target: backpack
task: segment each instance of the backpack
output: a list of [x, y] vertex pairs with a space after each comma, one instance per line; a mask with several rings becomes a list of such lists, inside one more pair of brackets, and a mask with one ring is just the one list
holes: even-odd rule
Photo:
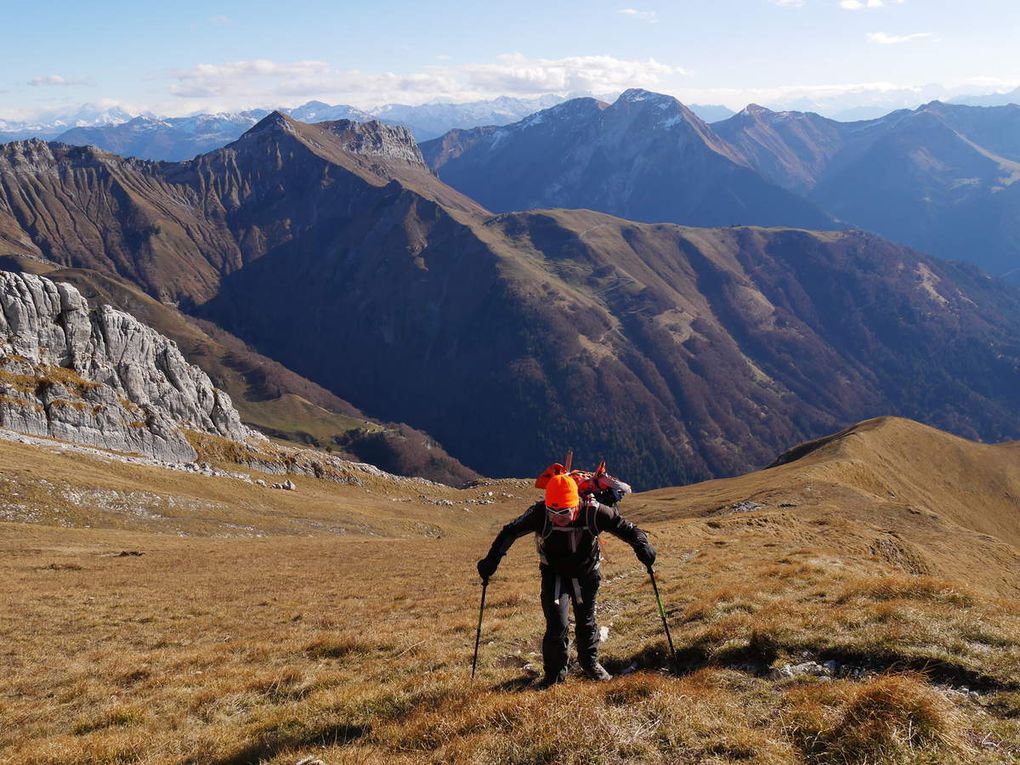
[[554, 475], [569, 474], [578, 485], [579, 495], [583, 498], [592, 496], [600, 503], [609, 506], [614, 506], [628, 494], [633, 493], [630, 485], [612, 476], [606, 471], [605, 460], [602, 460], [596, 470], [592, 472], [568, 469], [558, 462], [551, 465], [536, 479], [535, 487], [544, 490], [550, 478]]
[[[598, 567], [601, 559], [601, 551], [598, 539], [599, 532], [596, 521], [598, 505], [615, 506], [623, 497], [632, 492], [631, 486], [607, 473], [604, 459], [594, 471], [571, 470], [559, 463], [552, 464], [536, 479], [535, 487], [544, 490], [552, 476], [567, 474], [577, 483], [584, 520], [582, 524], [563, 526], [552, 524], [546, 512], [542, 530], [536, 534], [536, 546], [541, 562], [554, 567], [564, 566], [586, 570]], [[568, 466], [571, 456], [568, 452]], [[547, 554], [551, 549], [553, 556]]]

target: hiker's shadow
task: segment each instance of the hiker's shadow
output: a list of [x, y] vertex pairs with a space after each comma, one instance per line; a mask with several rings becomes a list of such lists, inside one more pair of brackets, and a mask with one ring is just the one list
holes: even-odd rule
[[498, 684], [493, 688], [501, 692], [522, 692], [535, 689], [537, 684], [537, 678], [532, 675], [527, 675], [520, 677], [511, 679]]
[[608, 656], [601, 662], [614, 677], [624, 676], [638, 672], [663, 672], [678, 677], [689, 675], [709, 665], [710, 661], [708, 653], [698, 645], [676, 650], [676, 661], [675, 665], [665, 647], [650, 645], [628, 657]]

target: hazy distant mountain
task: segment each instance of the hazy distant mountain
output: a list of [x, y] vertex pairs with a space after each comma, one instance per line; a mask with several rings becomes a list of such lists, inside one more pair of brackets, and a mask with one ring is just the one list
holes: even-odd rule
[[712, 123], [732, 117], [735, 112], [727, 107], [722, 105], [708, 105], [690, 104], [688, 108], [704, 121], [708, 123]]
[[266, 111], [250, 111], [234, 114], [203, 114], [190, 117], [158, 119], [147, 117], [137, 117], [122, 124], [74, 128], [58, 135], [55, 141], [80, 146], [91, 145], [116, 154], [147, 159], [176, 161], [190, 158], [221, 147], [237, 138], [266, 115]]
[[70, 113], [55, 111], [45, 113], [33, 120], [8, 120], [0, 119], [0, 142], [30, 138], [52, 138], [74, 127], [92, 127], [110, 125], [117, 125], [132, 119], [131, 115], [119, 107], [107, 107], [91, 104], [84, 104], [75, 111]]
[[348, 105], [330, 105], [320, 101], [311, 101], [291, 110], [283, 109], [279, 110], [302, 122], [313, 123], [346, 119], [362, 122], [370, 121], [374, 117], [369, 113]]
[[842, 219], [941, 257], [969, 260], [998, 275], [1020, 268], [1020, 162], [1006, 158], [980, 145], [950, 125], [943, 113], [947, 110], [973, 108], [937, 104], [910, 113], [892, 122], [887, 131], [851, 162], [833, 168], [819, 182], [810, 197]]
[[564, 101], [561, 97], [549, 95], [532, 99], [521, 99], [509, 97], [502, 97], [492, 100], [463, 103], [437, 103], [414, 106], [391, 104], [372, 110], [372, 116], [387, 123], [404, 125], [411, 129], [419, 142], [440, 136], [452, 129], [493, 125], [500, 126], [515, 122], [531, 114]]
[[1020, 266], [1020, 106], [981, 108], [933, 102], [913, 111], [894, 112], [878, 120], [844, 124], [812, 114], [770, 111], [756, 106], [712, 127], [764, 176], [785, 187], [804, 194], [839, 219], [939, 256], [973, 262], [996, 274], [1008, 274]]
[[[851, 162], [854, 156], [887, 131], [889, 123], [880, 119], [846, 124], [809, 112], [775, 112], [753, 103], [731, 118], [714, 124], [712, 129], [765, 177], [793, 191], [809, 193], [834, 164]], [[892, 119], [902, 111], [888, 116]]]
[[[187, 117], [133, 116], [119, 109], [103, 110], [87, 106], [72, 115], [53, 116], [42, 122], [0, 122], [0, 143], [34, 137], [56, 140], [73, 145], [91, 145], [117, 154], [147, 159], [176, 161], [193, 157], [223, 146], [233, 141], [270, 112], [265, 108], [234, 113], [199, 114]], [[498, 98], [493, 100], [464, 103], [437, 103], [414, 106], [391, 104], [368, 111], [345, 105], [331, 105], [318, 101], [311, 101], [296, 108], [279, 110], [298, 120], [309, 123], [348, 119], [363, 122], [377, 119], [384, 123], [407, 126], [418, 140], [436, 137], [452, 129], [511, 123], [563, 100], [556, 96], [544, 96], [536, 99]]]
[[1001, 106], [1013, 104], [1020, 104], [1020, 87], [1011, 91], [1003, 93], [997, 93], [985, 95], [963, 96], [951, 99], [950, 103], [962, 105], [987, 107], [994, 106]]
[[948, 98], [947, 88], [937, 84], [929, 84], [919, 88], [911, 87], [888, 89], [871, 89], [864, 85], [858, 89], [826, 94], [815, 93], [787, 99], [781, 102], [770, 104], [770, 108], [782, 111], [812, 112], [843, 122], [877, 119], [895, 111], [915, 109], [921, 104]]
[[495, 211], [505, 211], [552, 207], [592, 209], [635, 220], [709, 226], [744, 224], [830, 228], [831, 220], [811, 203], [762, 178], [742, 157], [693, 112], [672, 97], [635, 89], [624, 92], [613, 105], [589, 98], [574, 99], [507, 126], [453, 132], [422, 145], [423, 155], [441, 179]]
[[[736, 472], [768, 461], [785, 445], [877, 413], [901, 413], [988, 439], [1020, 436], [1020, 293], [968, 267], [938, 262], [861, 232], [828, 233], [754, 228], [700, 229], [634, 223], [581, 209], [492, 215], [431, 175], [408, 131], [377, 124], [332, 123], [310, 126], [273, 113], [231, 145], [185, 163], [152, 163], [33, 140], [0, 147], [0, 255], [11, 252], [120, 275], [235, 332], [260, 350], [375, 416], [425, 428], [466, 464], [493, 475], [527, 475], [572, 444], [585, 465], [604, 455], [620, 473], [644, 487]], [[637, 100], [619, 105], [635, 120], [688, 116]], [[565, 107], [607, 111], [596, 102]]]
[[936, 103], [928, 104], [924, 109], [938, 116], [940, 120], [969, 140], [994, 153], [1011, 160], [1020, 161], [1020, 105], [1014, 104], [999, 106], [977, 107]]

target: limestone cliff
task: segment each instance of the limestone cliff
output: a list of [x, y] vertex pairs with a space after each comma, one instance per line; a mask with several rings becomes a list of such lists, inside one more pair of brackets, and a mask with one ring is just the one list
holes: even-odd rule
[[182, 431], [193, 430], [242, 441], [253, 434], [243, 425], [228, 396], [216, 388], [204, 371], [186, 361], [175, 343], [125, 313], [106, 305], [92, 308], [74, 287], [37, 276], [0, 271], [0, 427], [171, 461], [192, 461], [197, 455]]

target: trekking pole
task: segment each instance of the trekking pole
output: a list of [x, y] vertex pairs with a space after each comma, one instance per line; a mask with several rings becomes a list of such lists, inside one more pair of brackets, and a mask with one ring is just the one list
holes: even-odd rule
[[648, 566], [647, 569], [650, 576], [660, 616], [661, 617], [671, 655], [675, 674], [679, 674], [679, 665], [669, 629], [665, 611], [658, 589], [652, 566]]
[[472, 665], [471, 680], [475, 677], [480, 638], [486, 593], [488, 582], [487, 578], [483, 580], [483, 585], [480, 610], [474, 650], [474, 655]]

